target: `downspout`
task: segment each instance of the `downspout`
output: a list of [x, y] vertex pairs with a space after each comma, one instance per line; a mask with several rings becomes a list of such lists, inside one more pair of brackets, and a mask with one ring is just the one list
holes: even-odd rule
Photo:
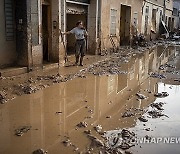
[[165, 23], [165, 19], [166, 9], [166, 0], [164, 0], [163, 9], [163, 20]]

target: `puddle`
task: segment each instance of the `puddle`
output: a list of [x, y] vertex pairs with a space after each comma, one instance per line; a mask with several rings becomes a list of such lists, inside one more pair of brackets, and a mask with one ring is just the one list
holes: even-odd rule
[[[0, 153], [5, 154], [19, 154], [24, 153], [29, 154], [38, 149], [43, 149], [51, 154], [62, 153], [70, 154], [73, 153], [95, 153], [104, 152], [101, 145], [108, 142], [102, 137], [105, 133], [120, 132], [124, 128], [135, 133], [135, 137], [143, 137], [147, 136], [154, 137], [180, 137], [179, 129], [180, 125], [180, 104], [178, 100], [180, 100], [180, 88], [179, 84], [167, 83], [166, 79], [162, 79], [149, 77], [149, 72], [156, 72], [160, 65], [164, 65], [173, 53], [169, 49], [168, 53], [160, 54], [155, 50], [135, 57], [121, 67], [127, 73], [118, 75], [109, 75], [99, 76], [89, 75], [85, 78], [76, 78], [70, 81], [54, 85], [29, 95], [23, 95], [5, 104], [0, 106], [0, 130], [1, 134], [0, 141]], [[139, 144], [127, 150], [137, 154], [167, 154], [171, 153], [176, 154], [180, 154], [179, 144]], [[147, 111], [151, 109], [150, 104], [154, 102], [164, 102], [162, 113], [169, 117], [163, 116], [159, 118], [150, 118]], [[15, 135], [16, 130], [25, 126], [32, 128], [20, 136]], [[166, 92], [170, 95], [163, 98], [158, 98], [153, 95], [161, 92]], [[129, 117], [123, 117], [124, 112], [133, 112], [134, 114]], [[141, 122], [138, 118], [143, 116], [149, 121]], [[146, 97], [140, 100], [136, 93], [141, 94]], [[91, 144], [94, 136], [96, 141], [95, 145]], [[90, 132], [91, 136], [87, 136]], [[126, 152], [121, 150], [122, 153]]]

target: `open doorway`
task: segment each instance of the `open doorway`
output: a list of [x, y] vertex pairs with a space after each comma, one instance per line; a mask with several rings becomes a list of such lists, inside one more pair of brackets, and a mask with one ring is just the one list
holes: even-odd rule
[[48, 62], [50, 61], [49, 52], [49, 36], [50, 32], [49, 34], [50, 16], [50, 7], [49, 3], [46, 3], [42, 5], [42, 36], [43, 52], [43, 60], [44, 62]]
[[120, 45], [130, 45], [130, 31], [131, 15], [131, 8], [130, 6], [122, 5], [121, 6], [121, 11], [120, 26]]
[[[83, 23], [86, 29], [87, 29], [87, 14], [67, 14], [67, 31], [69, 31], [75, 27], [78, 20], [79, 22], [79, 20], [83, 21]], [[74, 35], [70, 34], [71, 35], [67, 35], [67, 52], [68, 54], [72, 54], [75, 53], [75, 40], [76, 42]]]

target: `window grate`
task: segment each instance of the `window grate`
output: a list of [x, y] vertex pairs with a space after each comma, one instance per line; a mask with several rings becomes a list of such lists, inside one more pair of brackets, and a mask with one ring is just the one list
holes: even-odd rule
[[13, 41], [14, 39], [14, 34], [15, 36], [14, 31], [14, 13], [13, 4], [13, 0], [5, 0], [4, 3], [5, 20], [5, 24], [6, 36], [6, 40], [9, 41]]

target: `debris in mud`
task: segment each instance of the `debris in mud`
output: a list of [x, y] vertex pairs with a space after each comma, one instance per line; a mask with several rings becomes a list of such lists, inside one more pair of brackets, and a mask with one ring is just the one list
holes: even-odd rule
[[7, 93], [4, 91], [0, 91], [0, 104], [4, 104], [7, 100], [6, 101]]
[[62, 114], [62, 111], [58, 111], [58, 112], [55, 113], [57, 114]]
[[148, 128], [145, 128], [146, 131], [150, 131], [152, 129]]
[[73, 145], [72, 144], [70, 140], [71, 139], [67, 139], [67, 140], [62, 141], [63, 144], [68, 147], [69, 146]]
[[135, 113], [129, 112], [124, 112], [124, 114], [122, 116], [123, 118], [127, 117], [131, 117], [135, 116]]
[[104, 147], [105, 145], [102, 140], [98, 139], [96, 136], [88, 134], [88, 138], [92, 141], [92, 145], [98, 147]]
[[112, 117], [110, 116], [106, 116], [107, 119]]
[[93, 128], [98, 132], [101, 132], [103, 128], [102, 127], [101, 125], [98, 125]]
[[116, 58], [112, 58], [109, 60], [102, 61], [98, 63], [91, 65], [88, 69], [87, 67], [87, 72], [91, 74], [100, 76], [105, 75], [123, 74], [124, 74], [128, 73], [122, 70], [121, 69], [122, 61], [123, 61], [121, 56], [118, 57], [118, 54]]
[[128, 131], [130, 130], [124, 129], [123, 129], [121, 133], [123, 139], [132, 138], [130, 137], [135, 136], [135, 133], [133, 132]]
[[141, 122], [148, 122], [148, 118], [147, 120], [144, 116], [142, 116], [138, 118]]
[[84, 127], [85, 129], [88, 125], [87, 122], [81, 122], [78, 124], [77, 125], [79, 128]]
[[31, 126], [24, 126], [20, 128], [15, 130], [15, 135], [18, 136], [22, 136], [26, 133], [31, 129]]
[[159, 110], [165, 110], [162, 108], [164, 104], [163, 102], [156, 102], [158, 103], [153, 103], [152, 102], [151, 107], [154, 107]]
[[155, 73], [151, 73], [150, 77], [162, 79], [166, 78], [166, 76], [162, 74]]
[[133, 154], [133, 152], [129, 151], [125, 151], [125, 154]]
[[160, 111], [154, 110], [150, 111], [148, 111], [148, 114], [153, 118], [159, 118], [163, 116], [170, 118], [168, 116], [164, 114]]
[[38, 149], [34, 151], [33, 154], [47, 154], [48, 152], [42, 149]]
[[138, 93], [135, 95], [137, 95], [139, 99], [146, 99], [147, 97], [142, 94]]
[[87, 134], [91, 134], [91, 130], [85, 130], [84, 133]]
[[156, 97], [157, 97], [161, 98], [169, 96], [170, 95], [166, 92], [160, 92], [162, 93], [157, 93], [153, 95]]

